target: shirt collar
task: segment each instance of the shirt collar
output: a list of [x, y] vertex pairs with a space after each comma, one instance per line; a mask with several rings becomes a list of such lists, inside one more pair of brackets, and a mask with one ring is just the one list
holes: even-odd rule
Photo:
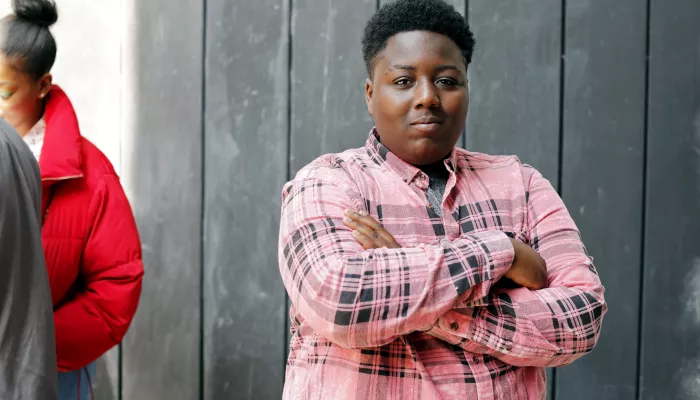
[[[378, 164], [382, 164], [386, 166], [400, 177], [404, 182], [409, 183], [422, 171], [419, 168], [399, 158], [380, 142], [376, 127], [371, 130], [365, 145], [368, 152]], [[457, 172], [457, 148], [453, 147], [449, 157], [445, 161], [446, 168], [451, 172]]]
[[29, 146], [37, 160], [39, 159], [41, 151], [43, 144], [46, 127], [45, 121], [42, 117], [23, 137], [25, 143]]
[[46, 123], [46, 129], [44, 141], [44, 147], [39, 162], [42, 180], [52, 182], [79, 177], [83, 177], [82, 164], [82, 140], [76, 115], [71, 102], [59, 86], [53, 85], [48, 97], [44, 115]]

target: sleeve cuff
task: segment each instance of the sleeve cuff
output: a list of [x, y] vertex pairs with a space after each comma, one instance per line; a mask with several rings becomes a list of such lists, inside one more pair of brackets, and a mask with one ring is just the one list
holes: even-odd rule
[[[473, 315], [479, 308], [464, 308], [462, 309], [454, 310], [447, 313], [442, 317], [438, 321], [431, 330], [426, 332], [428, 334], [447, 343], [457, 346], [469, 352], [476, 354], [490, 354], [491, 350], [479, 342], [483, 337], [477, 338], [477, 318]], [[512, 347], [509, 343], [504, 346], [504, 351], [510, 351]]]
[[463, 309], [450, 311], [440, 318], [436, 324], [426, 333], [434, 337], [452, 345], [458, 346], [465, 349], [472, 345], [476, 345], [470, 340], [472, 335], [474, 327], [473, 318], [468, 314], [474, 312], [473, 308]]

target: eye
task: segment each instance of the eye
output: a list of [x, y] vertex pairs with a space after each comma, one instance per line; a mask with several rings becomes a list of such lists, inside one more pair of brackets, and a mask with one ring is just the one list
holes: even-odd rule
[[10, 97], [11, 97], [13, 93], [9, 92], [0, 92], [0, 98], [6, 100]]
[[458, 82], [455, 80], [451, 78], [440, 78], [439, 80], [438, 78], [437, 84], [444, 86], [458, 86]]
[[411, 84], [412, 82], [409, 78], [403, 77], [394, 81], [394, 84], [398, 86], [407, 86]]

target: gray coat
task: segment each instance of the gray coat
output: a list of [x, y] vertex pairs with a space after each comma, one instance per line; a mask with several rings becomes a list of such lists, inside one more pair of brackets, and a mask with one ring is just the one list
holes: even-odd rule
[[0, 399], [55, 399], [57, 395], [57, 376], [52, 304], [41, 239], [41, 179], [38, 165], [30, 150], [12, 127], [0, 119]]

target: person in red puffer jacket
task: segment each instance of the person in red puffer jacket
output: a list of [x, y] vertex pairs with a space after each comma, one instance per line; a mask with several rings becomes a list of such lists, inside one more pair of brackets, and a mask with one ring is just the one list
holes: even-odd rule
[[91, 377], [94, 373], [94, 361], [123, 339], [136, 311], [141, 291], [143, 272], [141, 246], [132, 211], [114, 169], [103, 153], [81, 135], [74, 110], [66, 94], [58, 86], [53, 86], [50, 71], [56, 56], [56, 45], [48, 28], [58, 19], [53, 1], [18, 0], [13, 2], [14, 12], [0, 21], [0, 28], [4, 33], [0, 42], [0, 109], [5, 120], [15, 127], [38, 159], [42, 182], [42, 238], [54, 311], [59, 398], [88, 398], [91, 391]]

